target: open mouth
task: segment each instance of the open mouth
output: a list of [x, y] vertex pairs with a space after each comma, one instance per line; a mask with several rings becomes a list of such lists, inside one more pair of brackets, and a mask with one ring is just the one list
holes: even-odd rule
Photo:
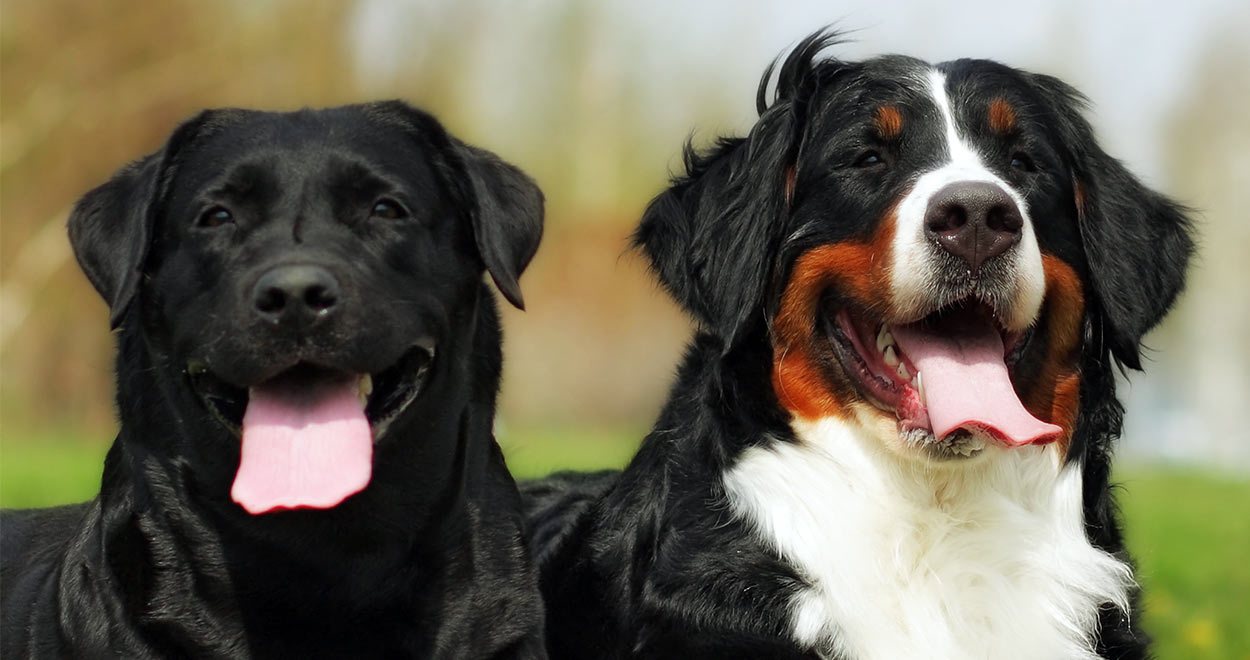
[[1050, 442], [1057, 438], [1062, 429], [1034, 418], [1024, 407], [1011, 382], [1012, 371], [1029, 345], [1032, 331], [1011, 332], [1004, 329], [988, 304], [967, 299], [911, 323], [891, 324], [864, 311], [842, 306], [825, 322], [825, 331], [838, 361], [861, 395], [875, 406], [897, 416], [900, 432], [910, 446], [921, 448], [936, 457], [957, 458], [977, 455], [991, 442], [1007, 447]]
[[434, 354], [432, 347], [416, 346], [407, 351], [394, 365], [376, 374], [350, 372], [302, 362], [246, 389], [229, 385], [198, 364], [187, 366], [191, 383], [214, 418], [240, 437], [240, 461], [231, 490], [231, 498], [251, 514], [294, 509], [330, 509], [367, 488], [372, 478], [374, 445], [421, 393]]
[[244, 388], [231, 385], [213, 375], [203, 362], [192, 360], [187, 369], [192, 385], [211, 414], [224, 426], [237, 435], [241, 433], [246, 412], [252, 397], [259, 393], [268, 393], [288, 399], [315, 398], [320, 393], [339, 387], [351, 387], [360, 402], [375, 441], [383, 436], [388, 427], [420, 394], [434, 353], [431, 347], [413, 346], [395, 364], [376, 374], [358, 374], [302, 362], [255, 386]]

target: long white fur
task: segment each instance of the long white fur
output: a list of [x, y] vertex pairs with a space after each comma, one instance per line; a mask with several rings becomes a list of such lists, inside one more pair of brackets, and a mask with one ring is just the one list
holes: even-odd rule
[[762, 539], [798, 569], [808, 584], [792, 600], [791, 631], [796, 643], [833, 657], [891, 660], [903, 658], [1014, 659], [1095, 658], [1092, 645], [1100, 604], [1111, 603], [1127, 612], [1127, 592], [1133, 581], [1129, 566], [1089, 544], [1084, 533], [1079, 464], [1062, 469], [1054, 446], [1002, 450], [992, 447], [980, 458], [940, 467], [897, 456], [856, 423], [828, 419], [793, 423], [800, 444], [779, 442], [747, 450], [724, 478], [732, 511], [755, 527]]
[[1021, 194], [986, 167], [974, 148], [963, 140], [959, 133], [945, 86], [945, 75], [933, 69], [924, 82], [942, 115], [949, 156], [943, 165], [919, 177], [910, 191], [899, 204], [891, 271], [891, 291], [895, 308], [903, 317], [920, 316], [934, 310], [940, 292], [934, 290], [933, 270], [938, 247], [926, 237], [924, 221], [929, 202], [933, 195], [948, 185], [960, 181], [976, 181], [996, 184], [1006, 192], [1018, 206], [1023, 219], [1022, 236], [1016, 247], [998, 258], [1010, 260], [1019, 276], [1015, 282], [1014, 291], [1009, 292], [1011, 315], [1003, 320], [1010, 330], [1022, 330], [1032, 322], [1032, 312], [1038, 308], [1044, 293], [1045, 282], [1041, 256], [1026, 201]]

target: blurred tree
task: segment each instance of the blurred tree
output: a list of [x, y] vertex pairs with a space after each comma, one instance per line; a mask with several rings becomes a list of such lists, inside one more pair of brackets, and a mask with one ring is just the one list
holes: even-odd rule
[[1250, 435], [1246, 430], [1244, 409], [1250, 392], [1250, 300], [1244, 288], [1250, 277], [1250, 226], [1245, 219], [1250, 204], [1250, 118], [1245, 109], [1250, 106], [1250, 79], [1245, 70], [1250, 58], [1250, 46], [1237, 26], [1245, 22], [1227, 21], [1207, 41], [1206, 51], [1195, 71], [1192, 88], [1186, 91], [1166, 133], [1168, 175], [1178, 198], [1194, 207], [1201, 249], [1191, 271], [1186, 293], [1157, 340], [1169, 343], [1167, 364], [1174, 375], [1162, 406], [1181, 415], [1178, 437], [1169, 437], [1212, 464], [1250, 466]]

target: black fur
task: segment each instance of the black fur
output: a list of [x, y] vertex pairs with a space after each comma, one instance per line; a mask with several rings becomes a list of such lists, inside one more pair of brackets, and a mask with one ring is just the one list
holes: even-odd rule
[[[433, 118], [398, 101], [283, 114], [233, 110], [207, 111], [178, 128], [162, 150], [126, 168], [80, 201], [70, 220], [71, 243], [86, 274], [108, 302], [118, 331], [117, 392], [121, 428], [106, 460], [100, 494], [87, 504], [3, 513], [3, 616], [0, 632], [4, 657], [545, 658], [542, 609], [534, 570], [522, 537], [521, 502], [491, 432], [501, 359], [498, 314], [482, 272], [489, 271], [511, 301], [521, 304], [517, 279], [535, 251], [541, 232], [542, 196], [529, 178], [493, 155], [455, 141]], [[376, 374], [369, 412], [378, 434], [369, 486], [332, 509], [248, 514], [231, 500], [229, 487], [240, 458], [237, 426], [246, 389], [298, 364], [297, 369]], [[255, 320], [251, 295], [258, 272], [291, 262], [316, 264], [336, 274], [342, 285], [334, 317], [301, 333]], [[373, 419], [410, 378], [420, 392], [381, 432]], [[434, 352], [423, 373], [404, 360], [426, 348]], [[212, 382], [192, 367], [196, 360], [210, 367]]]
[[[728, 511], [722, 476], [744, 449], [756, 444], [794, 441], [788, 415], [773, 392], [770, 330], [781, 288], [796, 257], [813, 246], [867, 237], [913, 175], [939, 155], [930, 146], [938, 136], [908, 133], [906, 149], [880, 153], [890, 167], [862, 168], [857, 160], [867, 144], [855, 114], [877, 102], [924, 104], [907, 86], [925, 63], [891, 55], [858, 63], [816, 58], [838, 35], [819, 32], [800, 44], [778, 70], [774, 102], [764, 103], [773, 68], [764, 75], [759, 92], [760, 119], [745, 138], [722, 139], [705, 152], [686, 149], [686, 172], [648, 206], [635, 238], [663, 285], [700, 323], [661, 415], [635, 458], [621, 473], [559, 474], [521, 487], [548, 609], [548, 643], [553, 658], [815, 658], [814, 650], [798, 648], [789, 638], [789, 600], [804, 579]], [[1031, 178], [1025, 186], [1036, 217], [1049, 219], [1036, 229], [1041, 246], [1073, 267], [1098, 302], [1086, 307], [1080, 417], [1071, 456], [1084, 461], [1087, 534], [1093, 545], [1124, 556], [1123, 545], [1108, 479], [1111, 444], [1119, 432], [1122, 410], [1115, 396], [1111, 356], [1136, 369], [1140, 337], [1160, 319], [1180, 290], [1192, 245], [1182, 209], [1143, 186], [1095, 145], [1076, 93], [1058, 81], [983, 61], [963, 60], [939, 65], [964, 94], [1005, 93], [1029, 120], [1028, 147], [1042, 172], [1004, 174]], [[1103, 612], [1098, 652], [1108, 658], [1145, 658], [1146, 640], [1137, 623], [1110, 609]], [[1083, 185], [1086, 203], [1077, 220], [1076, 184]]]

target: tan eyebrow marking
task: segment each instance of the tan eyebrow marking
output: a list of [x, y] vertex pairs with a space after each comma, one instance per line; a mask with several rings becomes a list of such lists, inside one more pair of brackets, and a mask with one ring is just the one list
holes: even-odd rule
[[1006, 135], [1014, 130], [1016, 122], [1016, 113], [1013, 107], [1003, 98], [996, 98], [990, 103], [988, 116], [991, 130], [996, 133], [1002, 135]]
[[874, 119], [874, 125], [881, 138], [887, 140], [896, 138], [901, 134], [903, 123], [903, 118], [899, 109], [893, 105], [882, 105], [877, 110]]

